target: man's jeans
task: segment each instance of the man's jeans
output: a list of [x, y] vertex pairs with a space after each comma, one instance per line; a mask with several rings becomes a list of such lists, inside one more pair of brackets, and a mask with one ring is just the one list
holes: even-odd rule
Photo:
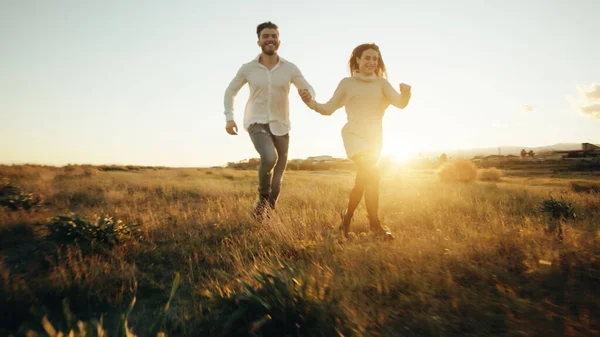
[[258, 192], [262, 198], [267, 198], [272, 207], [274, 207], [279, 195], [284, 172], [287, 166], [289, 142], [289, 134], [281, 136], [274, 136], [271, 132], [268, 124], [253, 124], [249, 126], [248, 131], [255, 148], [260, 156], [260, 164], [258, 170], [259, 185]]

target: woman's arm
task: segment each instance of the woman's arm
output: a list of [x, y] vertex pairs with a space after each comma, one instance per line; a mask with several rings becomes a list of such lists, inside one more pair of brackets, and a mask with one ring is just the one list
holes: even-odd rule
[[327, 103], [322, 104], [318, 103], [314, 100], [307, 102], [307, 106], [313, 110], [323, 115], [332, 115], [335, 111], [343, 106], [345, 102], [345, 98], [347, 89], [347, 78], [341, 80], [332, 97]]
[[383, 79], [381, 80], [384, 81], [384, 94], [387, 100], [393, 105], [403, 110], [408, 104], [411, 97], [411, 87], [403, 83], [400, 84], [401, 93], [398, 93], [391, 85], [387, 80]]

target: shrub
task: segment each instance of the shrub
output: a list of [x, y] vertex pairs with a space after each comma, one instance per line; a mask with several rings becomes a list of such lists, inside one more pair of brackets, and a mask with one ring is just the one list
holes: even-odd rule
[[113, 165], [102, 165], [97, 168], [100, 171], [122, 171], [127, 172], [129, 171], [127, 167], [123, 166]]
[[124, 224], [121, 220], [116, 220], [112, 217], [96, 217], [94, 223], [84, 219], [77, 215], [70, 215], [66, 216], [62, 215], [50, 219], [47, 225], [49, 230], [49, 238], [56, 242], [60, 243], [69, 244], [73, 243], [77, 244], [90, 245], [97, 243], [104, 244], [111, 246], [127, 241], [133, 238], [135, 233], [134, 227], [138, 225]]
[[69, 164], [64, 167], [64, 172], [67, 173], [71, 173], [76, 171], [76, 166], [74, 165]]
[[479, 169], [477, 172], [477, 176], [478, 180], [485, 181], [500, 181], [501, 178], [503, 174], [502, 171], [494, 167], [492, 167], [488, 169]]
[[571, 202], [563, 200], [560, 201], [555, 199], [551, 196], [550, 199], [543, 200], [542, 205], [542, 210], [550, 215], [555, 219], [568, 218], [575, 218], [576, 216], [575, 211], [571, 203]]
[[475, 181], [477, 176], [477, 169], [475, 165], [470, 161], [462, 159], [458, 159], [450, 162], [445, 163], [438, 171], [438, 175], [441, 181], [448, 182], [463, 182], [467, 183]]
[[4, 179], [0, 187], [0, 205], [8, 208], [12, 210], [17, 210], [22, 209], [29, 210], [35, 207], [41, 206], [41, 199], [36, 194], [32, 193], [27, 193], [23, 192], [17, 187], [11, 184], [8, 179]]
[[311, 282], [305, 277], [299, 276], [293, 277], [293, 272], [289, 267], [278, 273], [260, 273], [253, 278], [258, 285], [254, 286], [245, 283], [242, 291], [231, 296], [213, 295], [211, 304], [201, 319], [199, 333], [203, 335], [236, 336], [327, 336], [349, 335], [350, 331], [344, 331], [350, 324], [337, 300], [332, 296], [329, 288], [321, 285], [319, 281]]

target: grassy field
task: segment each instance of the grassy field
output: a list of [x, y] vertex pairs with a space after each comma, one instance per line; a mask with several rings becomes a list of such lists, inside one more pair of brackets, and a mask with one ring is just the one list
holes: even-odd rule
[[158, 331], [175, 336], [600, 336], [600, 194], [595, 189], [600, 183], [597, 176], [562, 174], [558, 177], [513, 171], [498, 182], [442, 183], [432, 171], [389, 169], [382, 178], [380, 214], [397, 239], [386, 243], [369, 235], [366, 213], [362, 203], [353, 221], [351, 240], [338, 244], [339, 211], [344, 205], [353, 182], [351, 176], [287, 172], [278, 209], [269, 220], [259, 225], [248, 213], [256, 197], [256, 172], [224, 169], [180, 169], [158, 168], [0, 166], [0, 283], [0, 335], [52, 335], [44, 330], [78, 331], [78, 319], [96, 336], [101, 325], [110, 336], [125, 336], [130, 328], [137, 336], [156, 336]]

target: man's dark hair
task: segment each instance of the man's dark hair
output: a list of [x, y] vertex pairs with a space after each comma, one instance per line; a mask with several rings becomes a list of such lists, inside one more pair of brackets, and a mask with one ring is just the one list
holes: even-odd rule
[[260, 40], [260, 37], [262, 30], [267, 29], [273, 29], [278, 30], [278, 26], [275, 24], [269, 21], [268, 21], [258, 25], [256, 31], [258, 37]]

